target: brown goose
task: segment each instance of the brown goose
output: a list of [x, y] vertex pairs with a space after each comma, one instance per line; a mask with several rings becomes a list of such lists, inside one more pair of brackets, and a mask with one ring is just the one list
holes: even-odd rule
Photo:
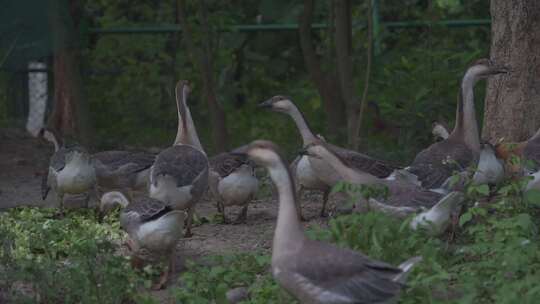
[[[479, 185], [482, 184], [495, 184], [502, 180], [504, 176], [504, 164], [496, 156], [495, 148], [490, 143], [481, 143], [481, 149], [479, 157], [478, 164], [473, 176], [473, 184]], [[444, 140], [448, 138], [449, 134], [445, 125], [438, 122], [434, 122], [433, 125], [432, 133], [437, 139]], [[442, 188], [447, 189], [451, 183], [448, 179], [442, 186]], [[453, 185], [451, 188], [455, 188]]]
[[[340, 174], [340, 179], [335, 181], [343, 180], [355, 184], [374, 186], [384, 186], [388, 188], [388, 193], [386, 197], [370, 198], [363, 208], [379, 210], [392, 216], [403, 218], [413, 214], [420, 213], [413, 221], [413, 230], [421, 227], [426, 229], [431, 234], [436, 235], [444, 232], [450, 221], [451, 214], [463, 200], [463, 196], [456, 192], [452, 192], [445, 196], [440, 193], [422, 188], [415, 184], [402, 179], [382, 179], [362, 171], [356, 170], [350, 167], [336, 154], [323, 143], [321, 142], [311, 144], [306, 147], [306, 152], [313, 158], [318, 158], [323, 160], [330, 165]], [[319, 166], [315, 165], [312, 167], [316, 172]]]
[[258, 190], [258, 180], [254, 173], [254, 168], [252, 164], [248, 159], [246, 154], [239, 153], [233, 151], [219, 154], [209, 159], [210, 166], [209, 181], [209, 187], [218, 204], [218, 210], [222, 215], [225, 223], [228, 223], [225, 213], [225, 207], [237, 205], [244, 207], [234, 223], [241, 223], [247, 221], [247, 214], [248, 204], [255, 196]]
[[40, 132], [43, 137], [54, 144], [55, 150], [54, 154], [50, 158], [48, 174], [42, 179], [42, 199], [45, 200], [51, 188], [55, 190], [61, 214], [63, 211], [63, 199], [65, 194], [81, 194], [86, 193], [86, 206], [88, 207], [91, 192], [95, 195], [96, 175], [89, 153], [81, 146], [77, 144], [67, 145], [59, 142], [59, 138], [51, 130], [43, 129]]
[[183, 210], [187, 210], [188, 216], [186, 226], [186, 237], [192, 236], [191, 229], [195, 204], [199, 201], [208, 186], [208, 170], [209, 166], [207, 157], [201, 145], [188, 107], [186, 101], [190, 90], [187, 81], [179, 81], [176, 87], [176, 98], [178, 110], [178, 129], [176, 138], [173, 146], [164, 150], [158, 154], [150, 172], [150, 187], [149, 191], [150, 197], [166, 203], [174, 209]]
[[266, 141], [255, 141], [249, 145], [247, 152], [251, 159], [260, 165], [267, 168], [272, 180], [278, 189], [279, 207], [276, 229], [274, 235], [271, 266], [273, 276], [280, 286], [286, 290], [302, 303], [384, 303], [398, 297], [403, 286], [406, 275], [422, 257], [413, 257], [397, 267], [372, 259], [359, 252], [342, 248], [326, 243], [308, 239], [305, 235], [299, 221], [296, 209], [294, 183], [286, 164], [273, 143]]
[[471, 165], [476, 165], [480, 152], [480, 141], [474, 105], [474, 85], [480, 80], [496, 74], [507, 73], [507, 69], [501, 65], [497, 65], [487, 59], [480, 59], [470, 66], [462, 79], [456, 114], [456, 123], [453, 130], [447, 139], [433, 144], [419, 153], [410, 166], [408, 170], [417, 176], [422, 183], [423, 187], [431, 189], [440, 187], [453, 173], [454, 170], [462, 171], [467, 167]]
[[[527, 164], [530, 170], [527, 171], [538, 171], [540, 168], [540, 128], [532, 137], [525, 141], [516, 143], [498, 143], [495, 148], [497, 156], [507, 162], [514, 156], [530, 162], [530, 164]], [[512, 168], [512, 171], [518, 171], [522, 168]]]
[[[330, 185], [325, 179], [328, 177], [336, 179], [338, 175], [328, 166], [324, 172], [323, 176], [315, 174], [311, 167], [313, 160], [306, 156], [300, 156], [292, 164], [291, 169], [294, 173], [300, 192], [304, 189], [314, 189], [324, 191], [323, 201], [323, 205], [320, 216], [324, 216], [325, 208], [328, 196]], [[310, 129], [302, 114], [293, 102], [288, 97], [277, 95], [261, 103], [259, 106], [263, 108], [267, 108], [273, 111], [288, 114], [294, 121], [299, 131], [303, 141], [303, 147], [320, 140]], [[328, 144], [328, 146], [351, 166], [360, 170], [368, 172], [378, 177], [385, 177], [391, 174], [397, 168], [381, 161], [355, 151], [349, 150], [336, 146]]]
[[127, 193], [134, 191], [143, 191], [147, 190], [149, 177], [150, 168], [154, 162], [156, 155], [151, 153], [130, 151], [102, 151], [92, 155], [93, 161], [96, 171], [98, 188], [103, 191], [117, 190], [121, 190]]
[[159, 283], [153, 286], [154, 289], [161, 289], [168, 281], [169, 274], [173, 272], [175, 267], [175, 248], [178, 241], [182, 235], [182, 224], [185, 217], [185, 211], [174, 210], [169, 206], [162, 202], [145, 196], [141, 196], [130, 202], [123, 193], [116, 191], [104, 193], [101, 199], [100, 206], [100, 211], [104, 213], [111, 209], [117, 205], [123, 208], [120, 218], [120, 223], [123, 230], [127, 232], [129, 236], [128, 245], [134, 259], [134, 264], [137, 264], [139, 259], [145, 261], [155, 262], [167, 257], [169, 261], [168, 269], [162, 273]]

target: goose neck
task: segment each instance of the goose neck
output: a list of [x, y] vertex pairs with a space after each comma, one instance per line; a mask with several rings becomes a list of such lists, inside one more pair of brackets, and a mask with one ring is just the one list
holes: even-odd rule
[[200, 150], [203, 151], [191, 114], [186, 102], [187, 98], [187, 89], [183, 88], [181, 98], [177, 98], [178, 118], [178, 126], [177, 135], [175, 140], [174, 145], [183, 144], [188, 144], [194, 146]]
[[287, 112], [292, 118], [296, 125], [301, 135], [303, 141], [303, 145], [305, 146], [316, 141], [317, 137], [313, 134], [306, 121], [305, 118], [297, 107], [293, 104], [292, 104]]
[[305, 238], [298, 217], [296, 206], [294, 186], [290, 174], [284, 164], [280, 162], [269, 169], [270, 175], [277, 188], [279, 205], [278, 215], [274, 238], [273, 248], [274, 252], [283, 252], [297, 244]]
[[475, 76], [468, 71], [462, 80], [458, 102], [458, 107], [456, 115], [456, 125], [452, 134], [454, 136], [461, 136], [466, 145], [476, 153], [480, 153], [480, 145], [478, 125], [477, 123], [474, 100], [474, 85], [476, 84], [477, 80]]

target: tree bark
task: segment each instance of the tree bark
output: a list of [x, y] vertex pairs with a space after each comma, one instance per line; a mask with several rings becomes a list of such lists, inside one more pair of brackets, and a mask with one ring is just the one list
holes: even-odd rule
[[356, 128], [358, 116], [358, 107], [354, 90], [352, 60], [352, 49], [351, 45], [352, 35], [351, 10], [351, 0], [334, 0], [335, 22], [336, 32], [335, 36], [338, 76], [341, 92], [346, 104], [347, 114], [347, 132], [348, 144], [351, 148], [357, 145], [357, 139]]
[[225, 151], [228, 147], [228, 134], [225, 113], [220, 105], [216, 94], [213, 65], [212, 49], [211, 45], [212, 37], [209, 29], [208, 16], [208, 9], [206, 1], [201, 1], [201, 26], [204, 32], [202, 46], [200, 50], [194, 42], [191, 28], [186, 18], [185, 5], [183, 0], [177, 0], [178, 12], [183, 31], [183, 35], [192, 58], [198, 63], [199, 70], [202, 76], [203, 86], [203, 93], [208, 105], [212, 123], [212, 132], [213, 142], [217, 152]]
[[357, 150], [359, 147], [361, 139], [361, 134], [360, 134], [365, 108], [367, 103], [367, 99], [369, 88], [371, 72], [373, 49], [373, 30], [372, 9], [371, 0], [368, 0], [368, 28], [367, 26], [368, 36], [367, 58], [364, 85], [364, 89], [360, 103], [360, 107], [357, 119], [356, 120], [355, 131], [356, 139], [353, 145], [353, 149]]
[[505, 0], [491, 0], [492, 31], [491, 60], [509, 66], [511, 72], [505, 76], [496, 76], [488, 81], [487, 92], [485, 100], [485, 116], [483, 132], [483, 138], [493, 142], [503, 137], [508, 141], [516, 142], [528, 139], [540, 126], [540, 78], [540, 2], [536, 0], [509, 1]]
[[70, 25], [69, 18], [61, 14], [61, 9], [60, 4], [54, 1], [51, 7], [51, 26], [54, 32], [54, 43], [55, 51], [53, 56], [54, 86], [54, 102], [52, 112], [47, 124], [49, 128], [55, 129], [63, 136], [68, 136], [77, 138], [81, 143], [88, 147], [92, 141], [90, 137], [92, 135], [88, 113], [88, 106], [82, 92], [82, 79], [80, 61], [80, 46], [78, 34], [78, 24], [82, 15], [82, 10], [79, 1], [73, 0], [69, 2], [69, 11], [72, 22]]
[[311, 25], [313, 20], [314, 0], [304, 0], [304, 12], [300, 17], [299, 33], [300, 43], [307, 70], [321, 97], [324, 108], [327, 114], [327, 134], [338, 136], [340, 132], [345, 125], [345, 106], [339, 89], [335, 71], [322, 72], [320, 60], [315, 51], [312, 44], [311, 30]]

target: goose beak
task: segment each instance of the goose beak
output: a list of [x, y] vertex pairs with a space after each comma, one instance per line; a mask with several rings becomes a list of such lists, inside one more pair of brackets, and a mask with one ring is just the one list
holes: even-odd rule
[[267, 100], [262, 102], [258, 104], [259, 109], [260, 108], [267, 109], [271, 109], [272, 107], [272, 100], [270, 99]]
[[491, 74], [507, 74], [511, 71], [509, 67], [505, 66], [497, 66], [492, 69], [491, 70]]
[[247, 155], [248, 150], [249, 150], [250, 145], [248, 144], [246, 145], [244, 145], [237, 148], [232, 151], [231, 152], [231, 153], [236, 154]]

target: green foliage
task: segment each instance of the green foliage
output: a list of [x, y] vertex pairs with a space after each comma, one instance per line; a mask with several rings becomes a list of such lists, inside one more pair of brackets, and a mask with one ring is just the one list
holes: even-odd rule
[[[467, 186], [467, 203], [470, 207], [460, 217], [457, 236], [452, 240], [446, 240], [447, 236], [440, 238], [433, 238], [421, 232], [410, 231], [407, 221], [399, 221], [378, 213], [355, 214], [338, 217], [330, 221], [328, 227], [312, 228], [307, 231], [310, 238], [334, 243], [342, 247], [358, 250], [371, 257], [396, 265], [413, 256], [423, 256], [423, 261], [416, 266], [401, 297], [400, 303], [517, 303], [534, 303], [539, 296], [540, 290], [537, 286], [540, 261], [538, 231], [538, 211], [534, 205], [540, 203], [540, 194], [531, 190], [522, 194], [523, 187], [528, 178], [517, 180], [508, 180], [495, 189], [489, 189], [488, 185]], [[268, 270], [268, 256], [256, 254], [241, 254], [232, 256], [214, 258], [210, 267], [192, 266], [182, 278], [186, 288], [177, 291], [177, 299], [199, 303], [210, 303], [212, 298], [221, 304], [226, 291], [237, 286], [249, 286], [250, 299], [244, 303], [287, 303], [291, 302], [272, 279]], [[356, 193], [360, 190], [344, 183], [338, 190]]]
[[100, 224], [96, 223], [91, 212], [70, 213], [66, 218], [55, 219], [55, 210], [43, 209], [14, 209], [0, 215], [0, 258], [2, 262], [0, 269], [0, 291], [5, 290], [11, 300], [17, 303], [123, 303], [129, 300], [144, 299], [143, 295], [137, 295], [136, 287], [142, 283], [142, 279], [130, 268], [128, 259], [119, 254], [118, 247], [121, 237], [117, 221]]

